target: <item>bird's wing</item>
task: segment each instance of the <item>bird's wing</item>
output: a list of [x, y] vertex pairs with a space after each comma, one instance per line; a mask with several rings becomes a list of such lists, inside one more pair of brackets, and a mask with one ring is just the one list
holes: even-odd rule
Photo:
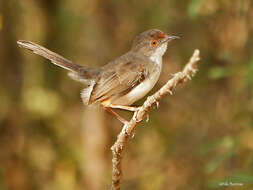
[[130, 91], [141, 82], [148, 76], [148, 70], [146, 66], [144, 65], [149, 64], [147, 59], [145, 63], [145, 61], [136, 59], [133, 61], [130, 59], [126, 59], [122, 58], [124, 59], [119, 59], [115, 62], [110, 63], [104, 67], [102, 71], [101, 70], [100, 75], [95, 86], [94, 87], [91, 95], [90, 102], [91, 103], [98, 101], [102, 101], [114, 96], [120, 96], [126, 94]]

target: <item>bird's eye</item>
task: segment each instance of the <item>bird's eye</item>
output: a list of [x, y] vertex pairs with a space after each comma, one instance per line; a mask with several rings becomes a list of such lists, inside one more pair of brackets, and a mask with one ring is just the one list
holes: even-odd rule
[[156, 40], [151, 40], [151, 46], [155, 47], [156, 46], [158, 45], [158, 41]]

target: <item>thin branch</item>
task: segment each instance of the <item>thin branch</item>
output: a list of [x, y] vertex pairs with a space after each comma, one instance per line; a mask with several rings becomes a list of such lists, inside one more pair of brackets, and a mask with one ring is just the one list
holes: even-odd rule
[[191, 58], [184, 68], [182, 72], [179, 72], [173, 75], [173, 77], [159, 90], [151, 96], [149, 96], [139, 110], [135, 112], [133, 116], [129, 122], [124, 125], [121, 131], [117, 137], [115, 144], [111, 147], [112, 153], [112, 183], [111, 190], [120, 190], [121, 170], [121, 164], [122, 152], [126, 145], [128, 139], [134, 135], [136, 127], [137, 127], [138, 123], [142, 121], [146, 117], [148, 113], [152, 108], [154, 104], [158, 104], [161, 99], [165, 96], [172, 93], [172, 92], [178, 84], [185, 82], [193, 77], [197, 71], [197, 63], [200, 59], [199, 54], [199, 50], [195, 50]]

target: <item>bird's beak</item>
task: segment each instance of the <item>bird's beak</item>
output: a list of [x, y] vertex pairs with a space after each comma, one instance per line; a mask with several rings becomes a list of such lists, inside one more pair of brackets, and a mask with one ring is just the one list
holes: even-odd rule
[[176, 39], [180, 39], [180, 37], [176, 36], [174, 36], [166, 35], [165, 40], [164, 38], [164, 42], [166, 42]]

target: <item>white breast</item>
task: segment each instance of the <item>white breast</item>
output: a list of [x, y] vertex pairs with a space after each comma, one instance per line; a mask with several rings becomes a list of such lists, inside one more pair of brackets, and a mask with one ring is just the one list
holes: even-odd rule
[[149, 78], [146, 79], [137, 86], [135, 88], [125, 95], [117, 99], [110, 103], [117, 105], [130, 105], [142, 98], [152, 89], [157, 82], [159, 78], [161, 72], [162, 66], [162, 57], [165, 52], [167, 48], [167, 43], [166, 43], [162, 45], [156, 50], [156, 52], [149, 58], [158, 65], [159, 65], [159, 68], [156, 73], [152, 73]]

